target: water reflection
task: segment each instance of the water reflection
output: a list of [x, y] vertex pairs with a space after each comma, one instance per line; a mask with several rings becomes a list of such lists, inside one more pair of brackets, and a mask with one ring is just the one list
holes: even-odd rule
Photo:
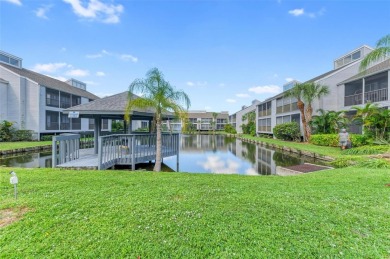
[[52, 163], [51, 152], [30, 152], [26, 153], [21, 153], [5, 155], [0, 156], [0, 165], [2, 166], [11, 167], [34, 168], [40, 168], [51, 167]]
[[[181, 148], [179, 156], [179, 171], [184, 172], [206, 173], [227, 174], [260, 175], [271, 175], [276, 174], [276, 166], [290, 166], [306, 163], [320, 163], [312, 158], [302, 157], [292, 153], [283, 153], [278, 150], [274, 150], [258, 145], [222, 135], [182, 135], [181, 140]], [[10, 167], [24, 167], [29, 168], [48, 167], [52, 167], [51, 152], [38, 152], [36, 153], [27, 153], [21, 154], [0, 156], [0, 165]], [[176, 168], [176, 156], [164, 158], [164, 165], [172, 170]]]
[[[253, 143], [243, 142], [240, 140], [222, 135], [183, 135], [182, 137], [179, 161], [179, 170], [183, 172], [213, 173], [222, 174], [268, 175], [276, 174], [276, 166], [288, 166], [302, 164], [306, 162], [313, 163], [317, 163], [314, 158], [302, 157], [298, 155], [290, 153], [284, 153], [278, 150], [273, 150]], [[176, 168], [176, 157], [164, 158], [164, 163], [171, 168]]]

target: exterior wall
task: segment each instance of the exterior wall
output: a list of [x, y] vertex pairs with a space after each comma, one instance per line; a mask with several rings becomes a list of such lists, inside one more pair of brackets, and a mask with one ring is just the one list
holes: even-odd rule
[[7, 94], [5, 97], [7, 101], [5, 102], [7, 106], [7, 113], [5, 114], [5, 118], [2, 119], [15, 123], [14, 124], [15, 128], [20, 129], [20, 124], [21, 126], [20, 119], [20, 96], [21, 80], [20, 76], [17, 75], [7, 70], [0, 66], [0, 70], [1, 76], [4, 80], [8, 81]]
[[36, 83], [29, 80], [25, 79], [25, 86], [26, 84], [25, 91], [26, 94], [25, 99], [25, 129], [33, 130], [34, 132], [38, 132], [39, 134], [40, 122], [40, 104], [39, 106], [40, 98], [40, 88]]
[[261, 102], [256, 100], [254, 101], [253, 101], [252, 105], [249, 106], [235, 113], [235, 128], [237, 132], [238, 133], [242, 133], [242, 124], [248, 123], [245, 121], [243, 121], [243, 116], [252, 111], [256, 112], [257, 108], [257, 104], [258, 104]]
[[2, 82], [0, 82], [0, 122], [6, 120], [7, 120], [8, 112], [8, 102], [7, 98], [8, 94], [8, 87], [9, 89], [8, 83]]

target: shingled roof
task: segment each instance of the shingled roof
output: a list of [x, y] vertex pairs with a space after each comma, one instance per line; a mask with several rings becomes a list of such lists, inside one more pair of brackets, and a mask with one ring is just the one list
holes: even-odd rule
[[[128, 92], [126, 91], [121, 93], [106, 97], [87, 103], [78, 105], [64, 110], [64, 112], [68, 112], [75, 111], [80, 112], [80, 114], [84, 114], [117, 115], [125, 115], [126, 106], [128, 101]], [[143, 110], [139, 109], [133, 109], [132, 112], [133, 114], [134, 112], [143, 113], [154, 114], [154, 109], [147, 109]], [[138, 98], [138, 95], [133, 95], [133, 98]]]
[[384, 61], [367, 69], [367, 70], [361, 72], [353, 76], [338, 84], [338, 85], [342, 85], [346, 83], [354, 81], [368, 76], [380, 73], [385, 71], [390, 70], [390, 58], [389, 58]]
[[27, 69], [22, 68], [18, 68], [4, 63], [0, 63], [0, 67], [1, 66], [23, 77], [25, 77], [37, 83], [42, 86], [52, 89], [57, 90], [76, 95], [87, 98], [92, 100], [99, 99], [99, 97], [85, 90], [72, 86], [67, 83], [51, 77], [43, 75]]

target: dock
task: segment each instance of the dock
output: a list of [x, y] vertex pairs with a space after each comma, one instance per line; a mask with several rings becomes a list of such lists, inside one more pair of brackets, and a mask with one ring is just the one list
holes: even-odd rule
[[[156, 134], [118, 134], [103, 136], [99, 137], [98, 143], [98, 147], [83, 149], [80, 148], [80, 136], [77, 134], [65, 134], [53, 138], [53, 143], [52, 147], [53, 155], [52, 154], [53, 167], [72, 169], [86, 169], [103, 170], [115, 167], [115, 165], [129, 165], [134, 170], [136, 164], [143, 163], [156, 160]], [[162, 158], [177, 155], [177, 165], [179, 160], [179, 134], [162, 134]]]

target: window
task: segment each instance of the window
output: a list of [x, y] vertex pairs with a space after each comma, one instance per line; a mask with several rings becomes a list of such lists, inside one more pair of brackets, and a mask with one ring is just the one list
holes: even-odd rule
[[94, 119], [89, 119], [89, 128], [88, 126], [89, 130], [94, 130], [95, 126], [94, 121]]
[[58, 108], [59, 106], [59, 91], [54, 90], [46, 88], [46, 104], [47, 106], [56, 107]]
[[361, 51], [358, 51], [352, 54], [352, 60], [355, 60], [360, 58], [361, 56]]
[[71, 120], [72, 130], [81, 130], [81, 119], [79, 118], [72, 118]]
[[108, 128], [108, 119], [102, 119], [102, 130], [107, 130]]
[[72, 104], [70, 105], [75, 106], [81, 104], [81, 98], [80, 96], [72, 95]]
[[46, 111], [46, 130], [59, 130], [59, 114], [58, 112], [50, 111]]
[[60, 108], [64, 108], [65, 109], [71, 107], [71, 98], [70, 94], [65, 93], [61, 92], [60, 95]]
[[70, 119], [69, 119], [67, 114], [62, 114], [61, 112], [61, 118], [60, 129], [63, 130], [70, 130]]

